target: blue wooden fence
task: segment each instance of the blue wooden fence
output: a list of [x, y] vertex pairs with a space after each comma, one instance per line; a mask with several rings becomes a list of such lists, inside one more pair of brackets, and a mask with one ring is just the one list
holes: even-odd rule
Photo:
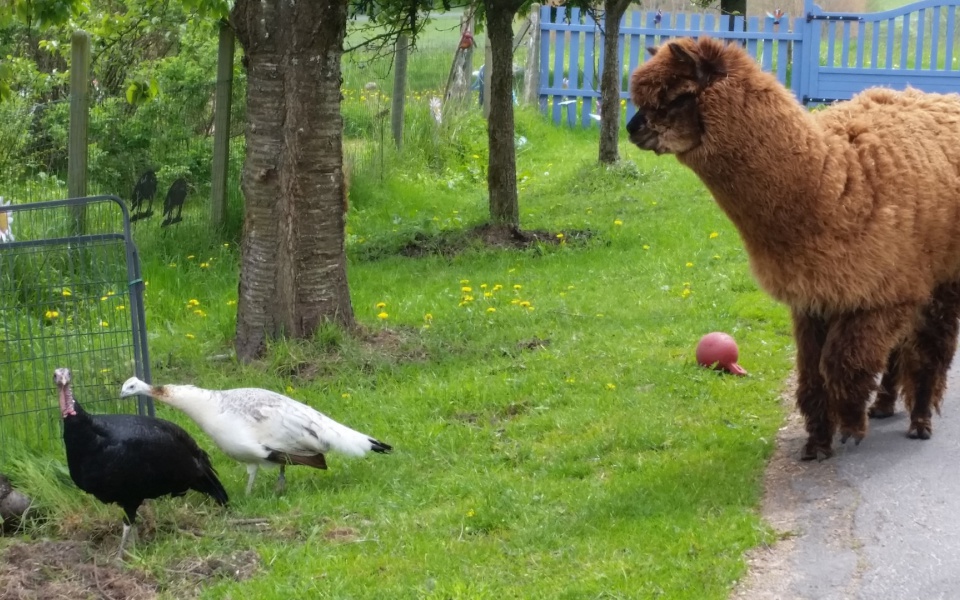
[[[869, 86], [882, 86], [901, 89], [909, 85], [927, 91], [960, 92], [960, 66], [956, 55], [960, 50], [960, 28], [956, 27], [960, 0], [923, 0], [897, 9], [876, 13], [845, 13], [825, 12], [811, 0], [806, 0], [804, 15], [797, 17], [730, 17], [711, 14], [665, 13], [660, 11], [632, 12], [622, 18], [620, 32], [621, 100], [626, 106], [627, 119], [634, 113], [627, 90], [629, 74], [646, 59], [646, 47], [659, 45], [671, 38], [708, 36], [739, 41], [764, 69], [775, 74], [804, 104], [819, 104], [848, 99]], [[603, 47], [602, 26], [586, 10], [541, 7], [540, 108], [557, 123], [586, 126], [598, 121]]]

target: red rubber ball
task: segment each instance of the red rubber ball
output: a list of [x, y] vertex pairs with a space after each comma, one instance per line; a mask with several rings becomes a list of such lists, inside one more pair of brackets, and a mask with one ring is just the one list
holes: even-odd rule
[[711, 332], [700, 339], [696, 349], [696, 357], [698, 364], [704, 367], [721, 369], [737, 375], [744, 375], [748, 373], [737, 363], [738, 357], [738, 347], [733, 337], [723, 332]]

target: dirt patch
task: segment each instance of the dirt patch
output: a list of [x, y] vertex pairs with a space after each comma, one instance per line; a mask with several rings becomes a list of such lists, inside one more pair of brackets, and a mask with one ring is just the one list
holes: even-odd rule
[[182, 583], [191, 585], [203, 582], [207, 582], [212, 578], [242, 581], [250, 578], [260, 570], [261, 560], [256, 551], [249, 550], [227, 555], [217, 555], [185, 559], [177, 563], [166, 571], [180, 578]]
[[433, 236], [418, 232], [413, 239], [400, 248], [399, 254], [409, 257], [418, 257], [434, 255], [453, 256], [461, 253], [471, 246], [479, 245], [490, 248], [525, 249], [541, 244], [558, 245], [562, 243], [572, 243], [581, 242], [591, 239], [594, 235], [591, 231], [585, 230], [566, 231], [524, 230], [508, 225], [483, 224], [464, 233], [456, 232], [447, 235]]
[[120, 565], [100, 555], [92, 544], [75, 541], [44, 541], [31, 543], [17, 542], [7, 549], [0, 564], [0, 598], [7, 600], [60, 600], [68, 598], [72, 600], [105, 599], [143, 600], [157, 597], [157, 583], [146, 574]]

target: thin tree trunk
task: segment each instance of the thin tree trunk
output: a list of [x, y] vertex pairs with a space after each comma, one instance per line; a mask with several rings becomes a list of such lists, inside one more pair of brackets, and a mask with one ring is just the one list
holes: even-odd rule
[[491, 65], [487, 66], [485, 76], [490, 79], [490, 116], [488, 123], [489, 157], [488, 184], [491, 219], [494, 223], [519, 227], [519, 216], [516, 174], [516, 153], [514, 143], [514, 110], [512, 98], [512, 49], [513, 39], [512, 22], [515, 11], [506, 10], [500, 6], [498, 10], [493, 10], [488, 1], [487, 16], [488, 42], [492, 48]]
[[618, 148], [620, 120], [620, 93], [622, 85], [619, 38], [620, 21], [631, 0], [604, 0], [604, 41], [603, 68], [601, 79], [599, 162], [613, 164], [619, 160]]
[[294, 3], [283, 0], [237, 0], [230, 18], [244, 51], [247, 70], [247, 101], [246, 154], [241, 183], [245, 201], [237, 323], [236, 349], [239, 360], [248, 361], [261, 356], [269, 339], [281, 335], [301, 338], [310, 336], [326, 320], [352, 327], [354, 320], [347, 282], [344, 248], [344, 187], [340, 93], [342, 44], [346, 26], [346, 3], [338, 0], [314, 0]]

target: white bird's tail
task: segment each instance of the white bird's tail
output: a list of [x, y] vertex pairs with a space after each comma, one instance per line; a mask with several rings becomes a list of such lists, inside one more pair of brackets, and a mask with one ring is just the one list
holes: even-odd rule
[[350, 456], [362, 456], [371, 451], [379, 453], [388, 453], [392, 451], [392, 446], [377, 440], [367, 435], [357, 431], [328, 418], [327, 423], [331, 434], [328, 439], [331, 449]]

